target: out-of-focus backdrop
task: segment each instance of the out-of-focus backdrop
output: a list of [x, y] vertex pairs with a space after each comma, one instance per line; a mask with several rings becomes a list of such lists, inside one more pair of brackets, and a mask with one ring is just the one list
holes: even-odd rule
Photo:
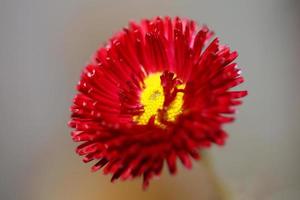
[[152, 181], [149, 190], [145, 192], [141, 191], [140, 180], [110, 184], [108, 176], [103, 176], [99, 173], [90, 173], [88, 165], [82, 163], [79, 157], [74, 152], [75, 145], [69, 135], [70, 130], [66, 125], [69, 118], [69, 108], [81, 70], [93, 52], [111, 36], [129, 21], [159, 15], [184, 16], [209, 25], [221, 39], [222, 43], [228, 44], [240, 54], [238, 61], [247, 81], [242, 87], [249, 90], [249, 95], [245, 100], [244, 106], [240, 107], [236, 123], [226, 126], [231, 135], [225, 148], [214, 147], [209, 151], [215, 174], [230, 195], [230, 199], [269, 199], [300, 199], [300, 158], [299, 154], [300, 126], [300, 3], [296, 0], [252, 0], [229, 0], [225, 1], [205, 0], [123, 0], [71, 0], [67, 1], [55, 0], [0, 0], [0, 195], [2, 200], [58, 200], [101, 199], [105, 200], [126, 199], [184, 199], [188, 200], [217, 199], [208, 195], [215, 192], [211, 179], [201, 163], [195, 163], [192, 171], [180, 169], [178, 175], [173, 178], [165, 172], [160, 180]]

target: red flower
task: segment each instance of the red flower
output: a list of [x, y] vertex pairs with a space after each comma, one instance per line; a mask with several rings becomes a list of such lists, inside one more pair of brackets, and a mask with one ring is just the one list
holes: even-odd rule
[[191, 158], [199, 160], [198, 150], [209, 147], [213, 143], [223, 145], [227, 135], [222, 128], [223, 123], [232, 122], [235, 111], [235, 106], [241, 104], [240, 98], [246, 95], [247, 91], [233, 91], [229, 89], [243, 82], [243, 78], [234, 60], [238, 56], [237, 52], [231, 52], [227, 46], [220, 45], [217, 37], [206, 48], [206, 44], [213, 34], [206, 26], [198, 27], [193, 20], [176, 18], [172, 20], [168, 17], [163, 18], [158, 17], [152, 20], [143, 20], [140, 25], [133, 22], [126, 28], [112, 37], [107, 45], [99, 49], [85, 68], [77, 87], [79, 92], [74, 99], [74, 103], [71, 108], [72, 116], [69, 126], [75, 129], [71, 134], [74, 141], [81, 142], [76, 151], [79, 155], [84, 156], [83, 161], [88, 162], [94, 160], [98, 161], [92, 168], [93, 172], [103, 167], [104, 174], [112, 173], [112, 181], [119, 178], [123, 180], [143, 175], [143, 186], [147, 187], [151, 178], [160, 175], [165, 160], [172, 174], [176, 173], [176, 159], [179, 158], [184, 166], [191, 169]]

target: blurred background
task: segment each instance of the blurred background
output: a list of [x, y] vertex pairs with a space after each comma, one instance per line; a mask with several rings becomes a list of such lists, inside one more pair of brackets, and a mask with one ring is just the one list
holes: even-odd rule
[[[213, 0], [123, 0], [67, 0], [0, 0], [0, 194], [2, 200], [57, 200], [102, 199], [106, 200], [125, 199], [177, 199], [195, 200], [202, 199], [223, 199], [215, 195], [223, 190], [228, 199], [273, 199], [300, 199], [300, 158], [299, 154], [300, 132], [300, 39], [300, 2], [296, 0], [254, 0], [250, 1], [242, 0], [217, 1]], [[200, 162], [194, 164], [193, 170], [180, 169], [177, 176], [171, 177], [166, 171], [159, 180], [153, 180], [147, 192], [141, 190], [141, 180], [111, 184], [108, 176], [90, 172], [88, 164], [83, 164], [80, 157], [74, 153], [75, 145], [69, 135], [70, 130], [66, 124], [69, 119], [69, 108], [81, 70], [93, 52], [131, 19], [136, 20], [157, 15], [185, 16], [209, 25], [220, 38], [222, 43], [228, 44], [239, 52], [238, 62], [247, 81], [242, 87], [250, 91], [243, 106], [240, 107], [236, 123], [226, 126], [231, 136], [225, 147], [214, 147], [208, 151], [212, 168]]]

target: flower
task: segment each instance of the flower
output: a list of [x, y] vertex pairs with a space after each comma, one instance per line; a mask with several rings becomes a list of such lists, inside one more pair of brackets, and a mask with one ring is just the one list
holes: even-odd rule
[[235, 106], [241, 104], [241, 98], [246, 95], [248, 91], [235, 91], [229, 90], [244, 81], [237, 64], [233, 62], [238, 55], [235, 51], [230, 51], [229, 47], [219, 44], [218, 37], [207, 44], [214, 34], [205, 26], [198, 26], [193, 20], [167, 17], [162, 18], [158, 17], [151, 20], [142, 20], [140, 24], [132, 22], [125, 28], [110, 39], [107, 45], [98, 50], [84, 69], [77, 87], [79, 93], [75, 96], [73, 105], [71, 106], [72, 118], [68, 125], [74, 129], [71, 133], [72, 139], [76, 142], [81, 142], [76, 151], [79, 155], [84, 156], [83, 162], [97, 161], [92, 168], [93, 172], [103, 167], [104, 174], [112, 174], [112, 181], [119, 179], [124, 180], [136, 177], [143, 176], [143, 187], [147, 187], [151, 178], [160, 175], [165, 161], [171, 174], [176, 173], [176, 160], [179, 159], [185, 167], [192, 168], [191, 159], [200, 159], [199, 150], [210, 147], [212, 143], [223, 145], [227, 136], [226, 132], [222, 128], [222, 124], [234, 121]]

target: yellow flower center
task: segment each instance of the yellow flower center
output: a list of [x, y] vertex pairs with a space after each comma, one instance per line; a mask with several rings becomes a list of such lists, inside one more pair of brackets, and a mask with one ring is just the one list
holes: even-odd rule
[[[146, 125], [152, 116], [156, 117], [153, 123], [161, 127], [164, 127], [159, 116], [157, 111], [165, 109], [166, 111], [163, 116], [165, 121], [175, 121], [176, 117], [180, 114], [182, 110], [183, 100], [183, 92], [176, 92], [176, 96], [172, 102], [171, 102], [167, 108], [163, 108], [165, 99], [164, 90], [161, 84], [161, 78], [160, 80], [161, 73], [153, 73], [148, 76], [144, 81], [145, 86], [140, 95], [140, 102], [144, 108], [144, 112], [141, 114], [133, 117], [133, 121], [141, 125]], [[184, 89], [185, 85], [182, 84], [177, 85], [177, 89]]]

